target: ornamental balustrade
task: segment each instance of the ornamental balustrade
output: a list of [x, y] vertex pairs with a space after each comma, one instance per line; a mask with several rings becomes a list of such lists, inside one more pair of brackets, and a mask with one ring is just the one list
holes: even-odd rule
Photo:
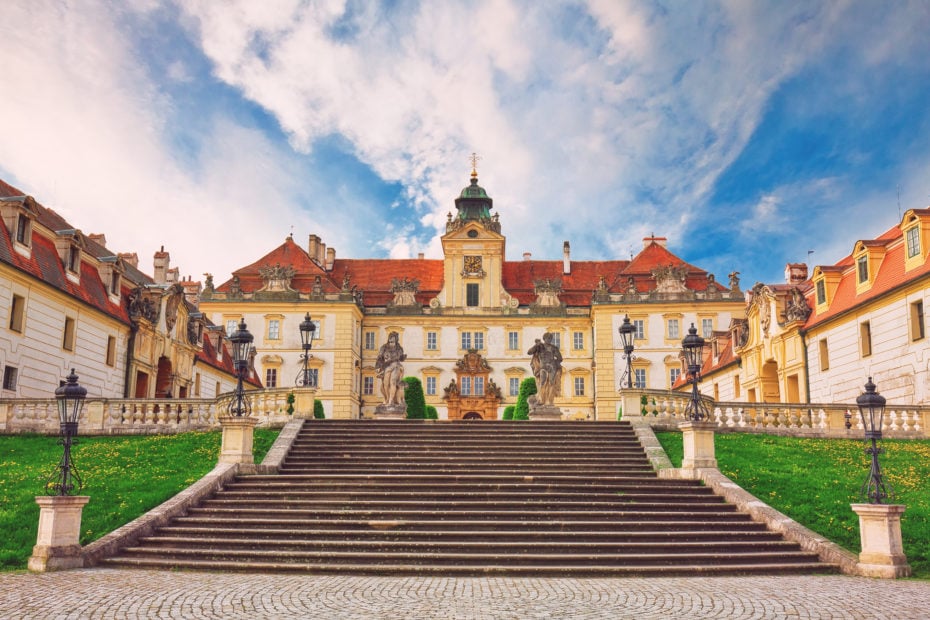
[[[752, 403], [715, 401], [704, 396], [705, 403], [711, 414], [711, 421], [722, 431], [860, 438], [864, 432], [856, 404]], [[639, 411], [624, 413], [624, 419], [641, 418], [653, 427], [660, 429], [673, 429], [687, 420], [685, 413], [690, 394], [647, 389], [634, 391], [641, 399], [645, 395], [645, 404], [641, 402]], [[887, 404], [885, 411], [883, 433], [885, 437], [898, 438], [929, 437], [930, 407], [906, 406]], [[846, 428], [847, 419], [851, 426]]]
[[[79, 423], [78, 435], [125, 434], [156, 434], [220, 429], [219, 417], [226, 415], [235, 392], [223, 393], [215, 399], [86, 399]], [[8, 399], [0, 403], [0, 433], [23, 433], [58, 434], [60, 427], [56, 399]], [[258, 418], [260, 427], [282, 426], [292, 417], [288, 412], [288, 395], [306, 392], [311, 395], [316, 391], [312, 388], [277, 388], [247, 391], [244, 396], [250, 401], [252, 416]]]

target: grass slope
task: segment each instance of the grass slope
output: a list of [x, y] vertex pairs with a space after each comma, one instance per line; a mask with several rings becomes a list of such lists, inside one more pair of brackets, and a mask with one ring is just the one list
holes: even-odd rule
[[[865, 441], [796, 438], [764, 435], [726, 433], [715, 436], [716, 457], [720, 471], [752, 494], [812, 530], [856, 553], [861, 549], [858, 516], [850, 509], [850, 504], [863, 502], [858, 492], [869, 473], [869, 457], [864, 453]], [[930, 440], [885, 440], [882, 445], [886, 451], [880, 458], [883, 474], [896, 493], [895, 503], [905, 504], [907, 508], [901, 520], [904, 548], [915, 577], [930, 579]], [[680, 466], [682, 455], [681, 435], [677, 433], [656, 433], [674, 465]]]
[[[83, 510], [81, 544], [87, 544], [143, 514], [171, 497], [203, 476], [216, 465], [220, 446], [220, 432], [151, 435], [78, 437], [72, 449], [73, 459], [85, 486], [74, 494], [87, 495], [91, 498]], [[56, 437], [33, 435], [0, 436], [0, 531], [4, 532], [0, 546], [0, 570], [24, 569], [36, 540], [39, 510], [34, 496], [45, 494], [45, 482], [61, 458], [62, 450]], [[278, 435], [279, 430], [255, 429], [254, 441], [256, 462], [260, 462]]]

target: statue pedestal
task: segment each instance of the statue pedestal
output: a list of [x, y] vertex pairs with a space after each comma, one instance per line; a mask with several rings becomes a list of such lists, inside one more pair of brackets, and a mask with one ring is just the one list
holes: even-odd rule
[[530, 420], [547, 421], [558, 420], [562, 420], [562, 412], [559, 408], [552, 405], [539, 405], [530, 408], [528, 414]]
[[222, 442], [219, 463], [229, 463], [250, 464], [254, 463], [253, 450], [253, 441], [254, 429], [258, 422], [258, 418], [243, 416], [221, 416], [219, 420], [222, 430]]
[[89, 500], [90, 496], [39, 496], [35, 498], [40, 507], [37, 542], [28, 561], [29, 570], [39, 572], [70, 569], [83, 567], [83, 559], [79, 542], [82, 510]]
[[911, 576], [911, 569], [907, 562], [903, 549], [900, 522], [900, 517], [907, 506], [902, 505], [876, 504], [852, 504], [851, 508], [859, 515], [861, 542], [862, 549], [857, 567], [865, 577], [894, 578]]
[[681, 470], [696, 477], [698, 469], [707, 468], [717, 469], [717, 462], [715, 457], [714, 434], [716, 426], [713, 422], [689, 422], [678, 424], [683, 436], [683, 457]]
[[375, 408], [374, 415], [376, 419], [406, 419], [407, 409], [406, 404], [386, 404], [382, 403]]

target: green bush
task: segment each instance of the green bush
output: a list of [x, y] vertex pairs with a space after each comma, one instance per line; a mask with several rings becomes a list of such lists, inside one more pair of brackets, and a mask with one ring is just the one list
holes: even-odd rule
[[502, 419], [504, 420], [513, 420], [514, 417], [515, 405], [509, 405], [504, 408]]
[[617, 419], [619, 422], [622, 418], [622, 412], [623, 414], [622, 408], [622, 404], [618, 409]]
[[286, 400], [287, 404], [286, 413], [291, 416], [294, 412], [294, 405], [296, 398], [294, 393], [292, 392], [287, 394]]
[[316, 419], [325, 419], [325, 414], [322, 402], [320, 400], [314, 399], [313, 412], [313, 417]]
[[438, 420], [438, 412], [435, 407], [431, 405], [426, 405], [426, 419], [434, 420]]
[[537, 393], [537, 388], [535, 378], [531, 377], [521, 382], [513, 417], [514, 420], [529, 420], [529, 409], [528, 398]]
[[420, 380], [415, 377], [406, 377], [402, 380], [406, 383], [405, 397], [407, 408], [407, 419], [426, 419], [426, 407], [425, 398]]

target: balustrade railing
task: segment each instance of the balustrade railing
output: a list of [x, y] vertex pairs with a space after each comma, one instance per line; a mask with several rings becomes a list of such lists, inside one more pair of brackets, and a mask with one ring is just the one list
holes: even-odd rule
[[[722, 430], [785, 434], [837, 436], [861, 436], [863, 429], [860, 415], [856, 404], [819, 404], [720, 402], [704, 397], [713, 422]], [[686, 420], [685, 411], [690, 395], [682, 393], [657, 390], [634, 390], [640, 399], [640, 409], [623, 417], [642, 416], [651, 426], [673, 428]], [[883, 433], [888, 437], [927, 437], [930, 426], [930, 407], [889, 405], [885, 409]], [[846, 428], [847, 419], [851, 429]]]
[[[78, 433], [83, 435], [104, 434], [150, 434], [219, 429], [219, 417], [227, 415], [234, 393], [230, 392], [213, 399], [87, 399], [81, 415]], [[13, 433], [31, 432], [45, 434], [57, 434], [59, 430], [57, 403], [54, 398], [42, 399], [10, 399], [0, 402], [0, 432]], [[313, 388], [277, 388], [247, 391], [245, 395], [250, 401], [252, 416], [258, 418], [260, 426], [283, 426], [290, 418], [288, 396], [299, 392], [314, 392]]]

